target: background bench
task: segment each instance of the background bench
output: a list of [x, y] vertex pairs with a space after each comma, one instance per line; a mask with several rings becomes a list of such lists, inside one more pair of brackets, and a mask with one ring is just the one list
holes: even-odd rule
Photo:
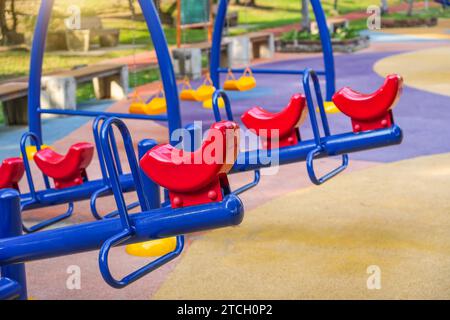
[[58, 73], [43, 77], [42, 81], [43, 91], [41, 104], [44, 107], [55, 109], [76, 109], [76, 92], [78, 84], [83, 84], [92, 81], [94, 88], [95, 97], [100, 100], [103, 99], [114, 99], [119, 100], [125, 98], [128, 92], [128, 66], [119, 64], [97, 64]]
[[97, 40], [101, 48], [102, 47], [114, 47], [119, 45], [120, 29], [104, 29], [102, 21], [99, 17], [82, 17], [81, 22], [81, 28], [78, 30], [66, 30], [66, 36], [67, 48], [71, 51], [81, 51], [86, 52], [90, 50], [92, 44], [96, 43]]
[[9, 82], [0, 84], [0, 100], [2, 103], [2, 107], [6, 126], [7, 125], [23, 125], [28, 123], [28, 82]]

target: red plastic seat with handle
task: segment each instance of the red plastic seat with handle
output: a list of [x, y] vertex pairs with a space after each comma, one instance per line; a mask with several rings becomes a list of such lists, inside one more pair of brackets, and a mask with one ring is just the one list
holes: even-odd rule
[[34, 161], [41, 171], [46, 175], [54, 179], [55, 187], [57, 189], [62, 189], [82, 184], [87, 178], [86, 169], [92, 160], [94, 151], [94, 146], [89, 143], [83, 142], [72, 145], [65, 156], [61, 155], [50, 149], [45, 149], [41, 150], [34, 155]]
[[272, 113], [260, 107], [254, 107], [242, 115], [241, 119], [247, 128], [253, 130], [256, 134], [262, 138], [264, 148], [271, 149], [273, 140], [277, 135], [279, 138], [279, 143], [278, 147], [283, 147], [297, 144], [300, 140], [300, 135], [298, 129], [298, 127], [305, 121], [307, 112], [305, 95], [300, 94], [295, 94], [291, 99], [289, 104], [280, 113]]
[[11, 188], [19, 190], [18, 184], [25, 172], [23, 160], [20, 158], [10, 158], [4, 160], [0, 166], [0, 189]]
[[236, 160], [239, 146], [239, 127], [236, 123], [229, 121], [221, 121], [212, 126], [207, 137], [200, 148], [192, 153], [178, 149], [168, 144], [157, 146], [145, 154], [140, 161], [140, 166], [146, 175], [159, 185], [169, 190], [171, 204], [173, 208], [178, 208], [220, 201], [223, 199], [223, 190], [229, 188], [228, 180], [226, 174], [230, 171]]
[[403, 81], [402, 77], [396, 74], [392, 74], [387, 76], [383, 85], [375, 92], [371, 94], [364, 94], [345, 87], [337, 92], [333, 97], [333, 101], [338, 109], [352, 119], [353, 132], [357, 132], [388, 128], [394, 124], [392, 109], [397, 102], [401, 94], [402, 90]]

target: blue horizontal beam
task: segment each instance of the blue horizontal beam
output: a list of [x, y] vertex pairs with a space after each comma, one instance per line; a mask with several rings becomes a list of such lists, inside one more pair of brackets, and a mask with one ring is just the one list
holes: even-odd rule
[[[403, 136], [401, 129], [396, 125], [390, 128], [358, 133], [345, 133], [322, 138], [323, 145], [326, 152], [317, 157], [331, 156], [344, 154], [394, 145], [401, 143]], [[236, 162], [232, 170], [233, 173], [239, 172], [256, 170], [265, 167], [269, 167], [275, 165], [270, 159], [278, 159], [279, 164], [287, 164], [296, 162], [305, 161], [309, 153], [314, 150], [317, 146], [314, 140], [303, 141], [296, 145], [269, 151], [254, 150], [240, 153]]]
[[[81, 224], [4, 239], [0, 239], [0, 266], [67, 255], [99, 249], [105, 241], [123, 231], [123, 227], [119, 218], [116, 218]], [[242, 202], [237, 196], [230, 194], [221, 202], [177, 209], [167, 208], [162, 208], [136, 214], [130, 216], [131, 222], [135, 227], [135, 236], [121, 245], [169, 237], [237, 225], [242, 222], [244, 215], [244, 210]]]
[[[257, 74], [272, 74], [277, 75], [275, 74], [284, 75], [302, 75], [304, 74], [304, 70], [288, 70], [272, 69], [254, 68], [256, 69], [251, 68], [252, 73]], [[231, 70], [234, 73], [241, 73], [245, 72], [246, 68], [239, 68], [233, 69], [223, 68], [219, 68], [218, 71], [220, 73], [227, 73]], [[326, 75], [325, 71], [316, 71], [316, 74], [321, 75], [321, 76]]]
[[21, 287], [16, 281], [10, 280], [12, 279], [2, 277], [1, 279], [0, 277], [0, 300], [12, 300], [17, 299], [20, 297], [21, 291]]
[[[37, 191], [35, 196], [39, 201], [35, 203], [31, 202], [32, 198], [30, 193], [20, 195], [21, 203], [29, 203], [22, 210], [28, 210], [40, 208], [52, 205], [62, 204], [90, 199], [93, 193], [105, 186], [105, 181], [102, 179], [85, 182], [81, 185], [69, 188], [61, 189], [52, 189]], [[131, 174], [125, 174], [119, 177], [123, 192], [129, 192], [135, 190], [135, 184]], [[99, 195], [102, 197], [113, 194], [110, 189]]]
[[134, 114], [118, 113], [108, 112], [94, 111], [72, 110], [48, 109], [37, 109], [40, 114], [68, 115], [72, 116], [95, 117], [99, 116], [114, 117], [125, 119], [149, 120], [162, 121], [168, 121], [168, 115], [148, 115]]

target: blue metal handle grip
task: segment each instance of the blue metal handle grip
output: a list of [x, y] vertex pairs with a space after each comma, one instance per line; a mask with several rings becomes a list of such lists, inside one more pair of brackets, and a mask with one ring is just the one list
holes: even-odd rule
[[181, 253], [184, 247], [184, 236], [178, 236], [175, 250], [166, 254], [119, 280], [115, 279], [111, 274], [108, 262], [109, 252], [112, 247], [122, 244], [127, 241], [131, 242], [135, 234], [135, 228], [128, 213], [129, 207], [135, 205], [126, 206], [119, 180], [119, 173], [113, 155], [112, 138], [114, 135], [112, 131], [112, 125], [116, 126], [120, 133], [124, 142], [125, 149], [138, 196], [140, 206], [142, 211], [149, 211], [149, 205], [148, 201], [144, 194], [143, 183], [139, 167], [134, 150], [131, 135], [124, 122], [117, 118], [111, 118], [103, 122], [101, 130], [101, 142], [108, 176], [117, 206], [117, 211], [120, 218], [123, 230], [110, 238], [102, 245], [99, 255], [99, 265], [101, 273], [106, 283], [115, 288], [122, 288], [130, 284], [139, 279], [175, 258]]
[[261, 176], [260, 171], [259, 169], [258, 169], [254, 171], [254, 180], [251, 182], [239, 188], [233, 192], [232, 193], [236, 195], [238, 195], [251, 189], [255, 187], [259, 184]]
[[314, 158], [326, 151], [321, 147], [317, 147], [317, 148], [308, 153], [306, 161], [308, 174], [312, 182], [317, 185], [320, 185], [334, 177], [343, 171], [347, 168], [349, 159], [347, 154], [342, 155], [342, 165], [321, 177], [317, 178], [314, 168]]
[[101, 247], [99, 255], [99, 266], [102, 276], [106, 283], [107, 283], [114, 288], [120, 289], [125, 287], [138, 280], [153, 271], [177, 257], [182, 251], [184, 247], [184, 236], [177, 236], [177, 244], [175, 250], [153, 261], [141, 268], [133, 272], [119, 280], [115, 279], [113, 275], [111, 274], [108, 262], [109, 252], [112, 247], [122, 244], [133, 237], [133, 230], [123, 230], [123, 231], [107, 240]]
[[234, 121], [231, 106], [230, 100], [227, 94], [222, 90], [216, 90], [213, 95], [212, 100], [213, 109], [214, 113], [215, 119], [218, 122], [222, 120], [220, 112], [219, 104], [220, 98], [222, 98], [224, 102], [228, 121]]
[[[93, 193], [90, 199], [90, 206], [92, 215], [98, 220], [106, 219], [115, 217], [119, 214], [119, 210], [115, 210], [103, 216], [100, 214], [97, 208], [97, 200], [103, 193], [108, 192], [112, 189], [108, 186], [104, 186], [104, 187], [99, 189]], [[140, 204], [139, 202], [135, 202], [128, 205], [127, 206], [127, 210], [131, 210], [139, 206]]]

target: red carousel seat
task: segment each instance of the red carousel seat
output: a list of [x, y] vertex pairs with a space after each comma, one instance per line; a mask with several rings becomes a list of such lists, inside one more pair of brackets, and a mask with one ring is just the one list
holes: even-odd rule
[[145, 174], [158, 184], [169, 190], [171, 204], [173, 208], [178, 208], [220, 201], [224, 198], [221, 190], [229, 188], [227, 175], [236, 161], [239, 145], [239, 127], [236, 123], [229, 121], [223, 121], [214, 124], [211, 128], [207, 137], [200, 148], [194, 152], [180, 150], [168, 144], [157, 146], [145, 154], [140, 161], [141, 167]]
[[398, 101], [402, 91], [403, 80], [401, 76], [393, 74], [387, 77], [383, 85], [375, 92], [371, 94], [363, 94], [346, 87], [338, 91], [333, 97], [333, 101], [338, 109], [352, 119], [353, 132], [367, 131], [391, 127], [394, 123], [392, 109]]
[[280, 113], [272, 113], [267, 111], [260, 107], [254, 107], [242, 115], [241, 120], [247, 128], [252, 130], [263, 139], [264, 148], [270, 149], [271, 145], [270, 141], [274, 139], [276, 135], [279, 139], [279, 147], [294, 145], [298, 143], [300, 139], [298, 128], [305, 120], [307, 112], [305, 95], [300, 94], [295, 94], [291, 99], [289, 104]]
[[41, 150], [34, 155], [34, 160], [41, 171], [46, 175], [54, 179], [55, 187], [57, 190], [82, 184], [87, 178], [86, 169], [92, 160], [94, 151], [94, 145], [83, 142], [72, 145], [65, 156], [59, 154], [50, 149]]
[[23, 176], [25, 171], [23, 161], [21, 158], [11, 158], [3, 160], [0, 166], [0, 189], [11, 188], [19, 190], [18, 184]]

